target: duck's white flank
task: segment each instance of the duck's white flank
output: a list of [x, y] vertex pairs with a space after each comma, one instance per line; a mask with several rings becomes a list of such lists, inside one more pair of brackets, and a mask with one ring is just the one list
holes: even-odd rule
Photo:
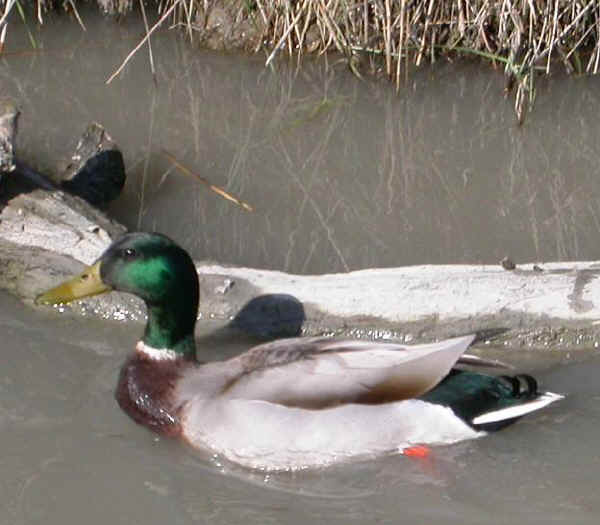
[[166, 348], [158, 349], [144, 344], [141, 340], [136, 343], [136, 351], [153, 360], [161, 361], [164, 360], [175, 360], [177, 357], [177, 353], [174, 351]]
[[186, 406], [182, 412], [183, 438], [196, 447], [213, 451], [232, 461], [250, 468], [272, 471], [316, 468], [353, 459], [362, 459], [400, 451], [415, 444], [448, 444], [485, 435], [473, 429], [455, 415], [451, 409], [419, 400], [408, 400], [377, 405], [347, 404], [320, 410], [294, 408], [257, 400], [230, 399], [226, 400], [199, 400]]

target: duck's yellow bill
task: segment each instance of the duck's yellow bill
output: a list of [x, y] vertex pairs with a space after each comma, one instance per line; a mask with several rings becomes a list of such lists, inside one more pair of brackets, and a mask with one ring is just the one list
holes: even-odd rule
[[56, 287], [49, 290], [39, 295], [35, 300], [36, 304], [52, 304], [67, 303], [74, 300], [104, 293], [112, 289], [102, 281], [100, 274], [100, 261], [88, 267], [79, 275], [62, 283]]

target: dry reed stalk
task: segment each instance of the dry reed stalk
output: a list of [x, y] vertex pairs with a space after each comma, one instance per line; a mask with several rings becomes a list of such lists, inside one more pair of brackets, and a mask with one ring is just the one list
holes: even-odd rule
[[122, 63], [112, 75], [107, 79], [106, 84], [111, 83], [114, 78], [119, 75], [129, 61], [135, 54], [144, 44], [147, 40], [148, 41], [151, 35], [168, 17], [178, 6], [182, 0], [176, 0], [165, 12], [152, 28], [140, 42], [128, 55]]
[[76, 19], [83, 31], [87, 31], [84, 23], [83, 22], [75, 5], [74, 0], [67, 0], [68, 3], [71, 7], [73, 13]]
[[[267, 68], [281, 47], [282, 47], [286, 40], [288, 40], [288, 46], [291, 51], [291, 42], [288, 37], [292, 31], [296, 26], [304, 10], [308, 0], [306, 0], [303, 5], [299, 9], [297, 14], [292, 21], [286, 20], [287, 24], [287, 28], [284, 33], [278, 41], [273, 50], [265, 62], [265, 65]], [[286, 15], [289, 19], [289, 14], [286, 10]]]
[[7, 19], [12, 9], [16, 3], [16, 0], [6, 0], [4, 7], [4, 11], [2, 16], [0, 19], [0, 54], [3, 50], [4, 46], [8, 27], [7, 23]]

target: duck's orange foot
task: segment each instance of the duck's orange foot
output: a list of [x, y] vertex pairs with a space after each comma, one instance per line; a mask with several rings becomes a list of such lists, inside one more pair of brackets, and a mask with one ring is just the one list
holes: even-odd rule
[[403, 449], [402, 454], [409, 457], [425, 458], [429, 456], [431, 449], [424, 445], [415, 445]]

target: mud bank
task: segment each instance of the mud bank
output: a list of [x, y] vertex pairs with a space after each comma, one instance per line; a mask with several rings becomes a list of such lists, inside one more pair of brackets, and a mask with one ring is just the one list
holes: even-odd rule
[[[197, 262], [202, 296], [199, 319], [223, 327], [227, 326], [251, 335], [265, 338], [322, 333], [372, 338], [398, 338], [409, 342], [490, 329], [506, 329], [493, 343], [527, 348], [572, 350], [593, 348], [600, 333], [596, 320], [600, 318], [600, 305], [595, 298], [600, 297], [600, 262], [545, 263], [542, 268], [526, 265], [507, 271], [500, 266], [458, 265], [421, 266], [364, 270], [340, 274], [299, 276], [275, 271], [223, 266], [212, 262]], [[32, 305], [37, 294], [76, 272], [99, 256], [112, 240], [125, 232], [125, 228], [77, 197], [57, 192], [38, 190], [11, 199], [0, 215], [0, 286]], [[144, 308], [135, 297], [115, 293], [56, 308], [61, 311], [122, 321], [144, 321]]]

